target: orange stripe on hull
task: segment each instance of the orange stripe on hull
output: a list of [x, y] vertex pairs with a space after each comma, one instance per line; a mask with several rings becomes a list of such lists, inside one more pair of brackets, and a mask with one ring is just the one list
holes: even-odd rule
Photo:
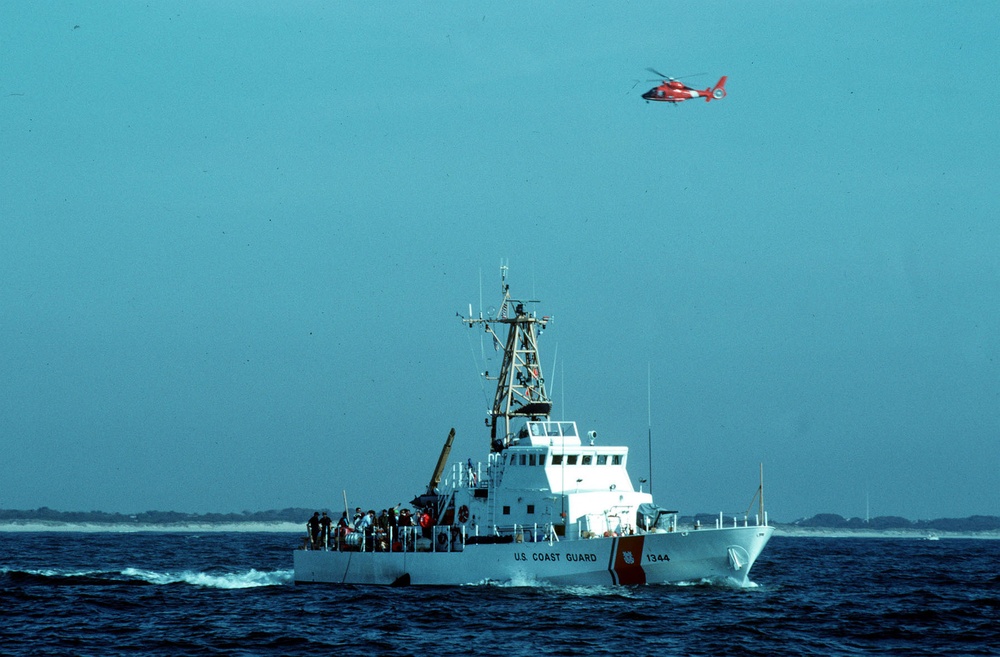
[[618, 539], [614, 548], [614, 558], [611, 570], [614, 583], [622, 585], [640, 585], [646, 583], [646, 576], [642, 566], [642, 555], [644, 540], [644, 536], [627, 536]]

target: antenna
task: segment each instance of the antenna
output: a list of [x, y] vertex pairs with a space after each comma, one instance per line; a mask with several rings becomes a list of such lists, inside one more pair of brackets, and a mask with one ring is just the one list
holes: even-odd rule
[[[479, 271], [479, 319], [483, 320], [483, 292], [482, 273], [482, 269], [480, 266]], [[481, 360], [485, 371], [486, 366], [485, 343], [484, 338], [486, 333], [480, 333], [480, 338]], [[472, 317], [471, 310], [471, 303], [470, 306], [470, 318]]]
[[[556, 343], [554, 352], [552, 368], [550, 370], [554, 375], [556, 371], [557, 358], [558, 354], [558, 343]], [[554, 390], [555, 386], [553, 382], [553, 385], [549, 387], [549, 393], [550, 399], [554, 394]]]
[[650, 494], [652, 494], [652, 468], [653, 460], [651, 444], [651, 365], [647, 362], [647, 404], [648, 426], [648, 449], [649, 471], [648, 481]]

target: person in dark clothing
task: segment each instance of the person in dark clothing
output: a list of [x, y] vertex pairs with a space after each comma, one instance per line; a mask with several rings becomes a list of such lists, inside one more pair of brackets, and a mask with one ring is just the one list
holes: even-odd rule
[[313, 549], [319, 548], [320, 532], [320, 516], [319, 512], [314, 512], [313, 516], [308, 520], [307, 525], [308, 531]]
[[319, 522], [320, 528], [322, 545], [327, 546], [330, 544], [331, 530], [333, 522], [326, 512], [323, 512]]

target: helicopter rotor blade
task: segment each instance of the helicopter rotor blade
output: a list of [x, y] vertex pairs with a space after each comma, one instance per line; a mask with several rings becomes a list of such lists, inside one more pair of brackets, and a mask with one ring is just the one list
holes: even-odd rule
[[[692, 77], [706, 75], [708, 74], [704, 72], [695, 74], [690, 74], [683, 76], [674, 77], [665, 75], [654, 69], [647, 67], [647, 71], [651, 72], [659, 76], [661, 80], [667, 81], [671, 81], [680, 80]], [[648, 80], [651, 81], [656, 81], [654, 80]]]

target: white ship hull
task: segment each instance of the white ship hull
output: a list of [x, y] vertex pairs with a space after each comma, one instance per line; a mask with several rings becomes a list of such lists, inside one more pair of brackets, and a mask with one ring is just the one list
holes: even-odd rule
[[379, 552], [300, 550], [294, 552], [295, 583], [369, 584], [374, 585], [463, 585], [493, 582], [518, 584], [547, 583], [562, 585], [626, 585], [710, 581], [730, 582], [738, 586], [746, 585], [751, 567], [771, 536], [773, 528], [766, 526], [750, 526], [646, 534], [593, 539], [495, 544], [467, 544], [459, 551], [435, 552]]

